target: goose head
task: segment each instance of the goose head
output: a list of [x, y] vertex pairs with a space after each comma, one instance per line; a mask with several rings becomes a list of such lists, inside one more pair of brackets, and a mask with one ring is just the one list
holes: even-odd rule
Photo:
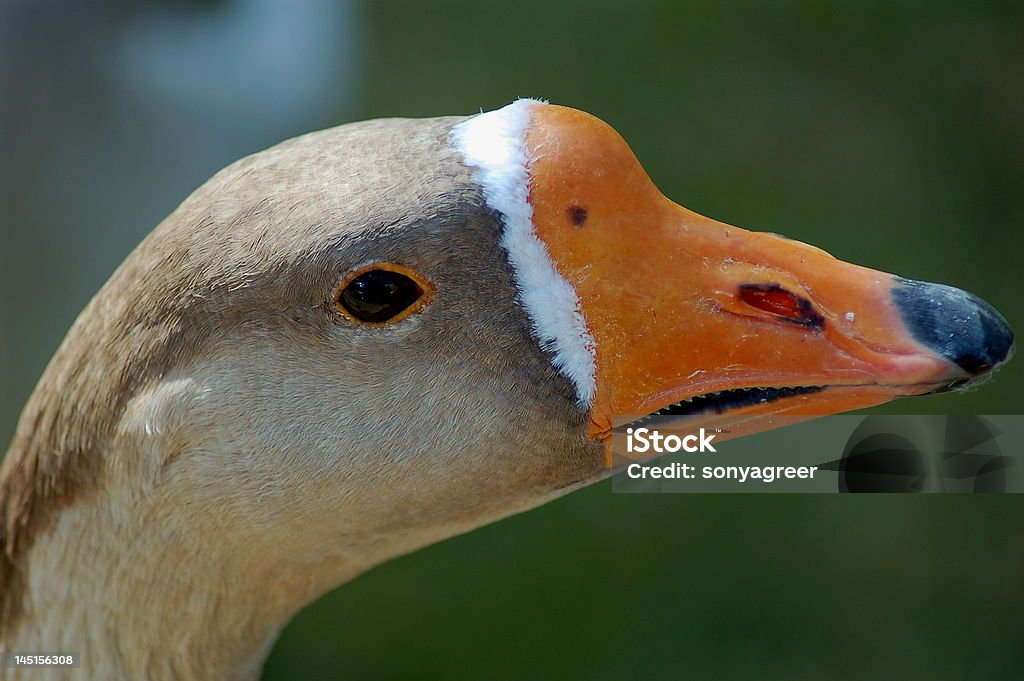
[[77, 527], [110, 554], [130, 553], [132, 569], [111, 567], [107, 597], [122, 610], [156, 593], [178, 594], [175, 606], [202, 618], [206, 601], [248, 610], [238, 636], [256, 639], [256, 661], [288, 617], [314, 597], [384, 560], [531, 507], [611, 474], [610, 437], [615, 426], [659, 411], [736, 436], [770, 428], [779, 414], [811, 417], [963, 385], [998, 368], [1012, 353], [1013, 337], [1004, 319], [982, 300], [955, 288], [906, 280], [840, 261], [819, 249], [771, 234], [746, 231], [697, 215], [662, 197], [620, 136], [601, 120], [579, 111], [522, 99], [496, 111], [465, 118], [369, 121], [306, 135], [237, 162], [200, 187], [134, 251], [76, 321], [26, 408], [0, 478], [7, 633], [44, 631], [37, 622], [60, 608], [32, 576], [67, 563], [65, 579], [86, 585], [102, 561], [69, 538]]

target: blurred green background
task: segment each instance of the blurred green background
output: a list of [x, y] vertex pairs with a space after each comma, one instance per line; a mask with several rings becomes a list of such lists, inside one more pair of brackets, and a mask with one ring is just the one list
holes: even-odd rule
[[[911, 277], [957, 284], [991, 301], [1018, 330], [1024, 329], [1024, 10], [1020, 3], [710, 3], [429, 2], [227, 1], [86, 4], [13, 0], [0, 9], [2, 150], [0, 250], [0, 442], [9, 440], [21, 406], [73, 318], [133, 246], [191, 190], [228, 162], [294, 134], [368, 117], [466, 114], [530, 95], [591, 111], [619, 129], [665, 194], [697, 211], [748, 228], [776, 231], [821, 246], [838, 257]], [[377, 568], [308, 608], [287, 628], [271, 655], [263, 678], [671, 679], [1014, 679], [1024, 677], [1024, 499], [1013, 496], [867, 496], [613, 495], [607, 483]], [[908, 413], [1022, 413], [1023, 361], [1018, 360], [976, 392], [907, 400], [878, 411]]]

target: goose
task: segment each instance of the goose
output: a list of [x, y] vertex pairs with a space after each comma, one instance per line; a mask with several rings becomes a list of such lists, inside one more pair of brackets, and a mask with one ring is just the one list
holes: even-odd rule
[[773, 234], [747, 231], [694, 214], [661, 195], [618, 133], [590, 113], [525, 98], [476, 116], [358, 122], [301, 136], [236, 162], [198, 188], [136, 248], [77, 318], [25, 406], [0, 472], [0, 642], [6, 651], [76, 651], [83, 669], [4, 669], [7, 678], [182, 679], [254, 679], [280, 630], [303, 605], [381, 562], [546, 502], [612, 475], [611, 433], [623, 423], [655, 412], [738, 436], [776, 427], [780, 414], [808, 418], [973, 384], [1010, 359], [1015, 343], [1008, 323], [982, 299], [950, 286], [909, 280], [840, 261], [822, 250]]

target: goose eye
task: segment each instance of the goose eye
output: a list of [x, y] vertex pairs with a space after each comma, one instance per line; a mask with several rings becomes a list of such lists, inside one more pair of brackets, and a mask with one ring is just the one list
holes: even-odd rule
[[385, 263], [376, 263], [369, 267], [358, 270], [346, 277], [339, 288], [336, 298], [337, 307], [349, 318], [372, 325], [380, 325], [397, 322], [421, 308], [426, 301], [429, 283], [417, 273], [402, 266]]

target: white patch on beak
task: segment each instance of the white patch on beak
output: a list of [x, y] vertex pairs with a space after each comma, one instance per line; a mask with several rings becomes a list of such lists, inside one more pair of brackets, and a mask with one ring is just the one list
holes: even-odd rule
[[501, 243], [514, 269], [520, 302], [529, 318], [541, 348], [553, 354], [553, 366], [574, 383], [579, 404], [589, 408], [595, 393], [595, 342], [588, 329], [577, 294], [571, 284], [559, 274], [544, 244], [537, 236], [533, 222], [533, 210], [529, 200], [529, 160], [525, 140], [532, 109], [546, 104], [538, 100], [521, 99], [500, 109], [475, 116], [452, 129], [453, 141], [468, 165], [478, 170], [474, 178], [481, 187], [488, 206], [502, 215], [504, 226]]

